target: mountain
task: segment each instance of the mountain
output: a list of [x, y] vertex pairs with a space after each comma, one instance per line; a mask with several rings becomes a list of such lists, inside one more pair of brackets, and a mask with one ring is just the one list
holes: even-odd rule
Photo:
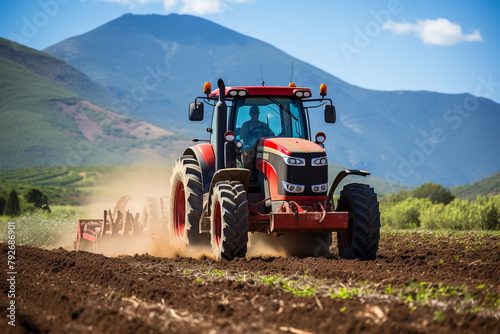
[[321, 83], [327, 83], [329, 94], [337, 108], [338, 124], [323, 124], [321, 109], [311, 110], [312, 132], [322, 131], [327, 134], [326, 149], [332, 162], [351, 167], [370, 170], [375, 176], [417, 186], [428, 181], [450, 186], [473, 182], [500, 170], [500, 155], [496, 153], [500, 142], [500, 105], [488, 99], [476, 97], [469, 94], [446, 94], [424, 91], [374, 91], [351, 85], [264, 42], [241, 34], [204, 19], [187, 15], [137, 15], [127, 14], [82, 35], [73, 37], [49, 47], [46, 51], [68, 62], [88, 75], [90, 79], [105, 87], [117, 97], [111, 107], [123, 114], [147, 121], [170, 130], [175, 129], [192, 137], [205, 138], [204, 130], [210, 120], [210, 112], [206, 112], [206, 122], [194, 124], [187, 120], [186, 113], [189, 103], [202, 94], [203, 82], [210, 81], [214, 86], [218, 78], [223, 78], [227, 85], [259, 85], [261, 81], [261, 64], [266, 85], [288, 85], [292, 59], [294, 64], [293, 81], [299, 86], [309, 87], [316, 93]]
[[461, 199], [466, 199], [473, 200], [477, 198], [477, 196], [494, 196], [500, 194], [500, 171], [485, 178], [475, 182], [468, 184], [455, 186], [450, 188], [450, 191], [457, 197]]
[[106, 90], [91, 81], [85, 74], [61, 60], [49, 54], [28, 48], [5, 39], [0, 39], [0, 150], [1, 154], [0, 169], [9, 169], [36, 166], [66, 166], [99, 165], [136, 164], [171, 162], [187, 142], [184, 137], [150, 124], [130, 118], [107, 109], [100, 104], [113, 101]]

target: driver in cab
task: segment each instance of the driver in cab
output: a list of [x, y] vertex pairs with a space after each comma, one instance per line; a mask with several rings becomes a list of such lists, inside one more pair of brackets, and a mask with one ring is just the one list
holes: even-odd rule
[[[249, 114], [251, 119], [243, 124], [240, 131], [240, 136], [246, 145], [253, 146], [250, 139], [248, 135], [252, 129], [256, 129], [260, 137], [270, 137], [275, 135], [270, 129], [267, 124], [259, 120], [260, 111], [258, 106], [251, 106]], [[256, 133], [255, 135], [251, 137], [256, 137]]]
[[271, 137], [276, 136], [267, 124], [259, 120], [260, 111], [258, 106], [251, 106], [249, 114], [251, 119], [243, 123], [239, 133], [240, 137], [244, 144], [243, 149], [243, 153], [244, 167], [252, 170], [252, 163], [254, 159], [255, 155], [255, 149], [254, 147], [259, 139], [263, 137]]

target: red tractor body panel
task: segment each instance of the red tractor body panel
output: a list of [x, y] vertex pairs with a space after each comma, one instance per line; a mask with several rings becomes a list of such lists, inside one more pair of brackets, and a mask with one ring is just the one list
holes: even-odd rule
[[201, 157], [209, 167], [215, 167], [215, 157], [212, 144], [207, 143], [203, 143], [205, 144], [199, 144], [195, 146], [196, 150], [199, 152]]
[[[307, 92], [311, 95], [311, 91], [309, 88], [287, 87], [277, 87], [255, 86], [250, 86], [248, 87], [225, 87], [225, 96], [230, 97], [232, 96], [228, 93], [233, 90], [238, 91], [245, 91], [248, 97], [249, 96], [294, 96], [296, 92]], [[219, 96], [219, 89], [215, 89], [208, 97], [215, 98]]]

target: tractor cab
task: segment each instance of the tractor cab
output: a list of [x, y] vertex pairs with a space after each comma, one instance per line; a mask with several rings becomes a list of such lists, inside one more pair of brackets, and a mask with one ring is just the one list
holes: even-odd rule
[[[211, 88], [209, 83], [206, 83], [205, 90], [207, 97], [203, 98], [206, 103], [213, 106], [212, 125], [207, 130], [210, 134], [210, 143], [216, 152], [218, 146], [224, 145], [221, 138], [227, 142], [234, 142], [236, 148], [235, 165], [226, 167], [245, 168], [251, 170], [251, 178], [254, 182], [258, 178], [255, 168], [258, 147], [262, 139], [279, 137], [286, 138], [294, 138], [312, 141], [308, 116], [308, 109], [324, 106], [325, 121], [329, 123], [335, 123], [335, 109], [330, 99], [325, 99], [326, 91], [326, 85], [321, 85], [321, 99], [311, 99], [312, 94], [309, 88], [298, 88], [292, 83], [287, 87], [266, 87], [262, 86], [238, 87], [224, 87], [225, 94], [220, 95], [220, 88], [210, 92]], [[190, 120], [196, 120], [203, 112], [203, 104], [196, 101], [190, 105]], [[216, 102], [222, 98], [227, 106], [227, 110], [222, 116], [218, 111]], [[315, 142], [320, 145], [327, 138], [322, 133]], [[227, 118], [224, 126], [219, 126], [220, 117]], [[221, 127], [227, 135], [221, 136]], [[310, 105], [315, 101], [317, 105]]]

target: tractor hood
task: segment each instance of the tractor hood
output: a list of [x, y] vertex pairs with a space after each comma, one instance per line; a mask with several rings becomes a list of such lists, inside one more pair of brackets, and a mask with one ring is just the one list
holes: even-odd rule
[[256, 164], [256, 169], [262, 172], [269, 183], [270, 196], [272, 201], [288, 200], [301, 201], [305, 204], [309, 205], [317, 201], [322, 201], [326, 200], [326, 196], [328, 177], [328, 165], [325, 150], [317, 144], [307, 140], [298, 138], [284, 138], [276, 137], [274, 138], [264, 138], [260, 139], [257, 147]]
[[297, 138], [284, 138], [277, 137], [273, 138], [263, 138], [259, 140], [258, 147], [258, 151], [268, 152], [275, 153], [279, 155], [293, 156], [297, 154], [304, 153], [315, 153], [314, 156], [319, 156], [326, 155], [325, 150], [317, 144], [305, 139]]

